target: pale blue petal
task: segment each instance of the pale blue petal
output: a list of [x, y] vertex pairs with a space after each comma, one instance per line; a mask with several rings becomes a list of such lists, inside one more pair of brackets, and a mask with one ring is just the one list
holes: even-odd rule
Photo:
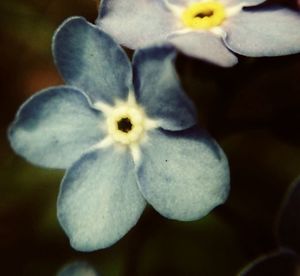
[[168, 218], [186, 221], [193, 220], [203, 217], [215, 207], [225, 201], [227, 197], [229, 189], [229, 170], [227, 160], [223, 152], [216, 142], [205, 133], [196, 127], [184, 131], [172, 132], [157, 130], [150, 132], [147, 141], [141, 147], [141, 156], [140, 161], [137, 167], [137, 173], [141, 192], [149, 203], [161, 214]]
[[9, 138], [12, 148], [19, 154], [34, 164], [52, 168], [66, 168], [79, 158], [80, 155], [90, 147], [102, 139], [104, 134], [101, 128], [101, 123], [104, 122], [103, 115], [96, 110], [92, 110], [85, 94], [76, 89], [71, 87], [61, 86], [46, 89], [35, 95], [28, 100], [23, 104], [18, 112], [15, 120], [12, 124], [9, 130]]
[[[189, 0], [160, 0], [163, 1], [168, 2], [170, 4], [176, 5], [181, 7], [186, 6], [191, 2], [193, 1]], [[195, 2], [199, 2], [199, 0], [195, 0]]]
[[193, 104], [183, 91], [181, 88], [174, 66], [174, 60], [176, 56], [175, 49], [171, 46], [157, 46], [155, 47], [138, 50], [135, 54], [133, 60], [133, 66], [134, 84], [137, 100], [145, 109], [148, 116], [155, 119], [159, 119], [161, 123], [160, 126], [169, 130], [179, 130], [184, 129], [196, 124], [197, 118], [195, 109]]
[[58, 272], [57, 276], [95, 276], [99, 275], [90, 265], [84, 262], [75, 262], [65, 266]]
[[173, 13], [167, 9], [163, 1], [135, 0], [103, 0], [100, 6], [99, 16], [96, 23], [101, 29], [108, 33], [121, 44], [133, 49], [144, 47], [157, 42], [164, 41], [169, 33], [177, 29], [178, 19], [174, 17]]
[[277, 56], [297, 53], [300, 52], [300, 14], [296, 12], [286, 8], [275, 6], [277, 7], [252, 10], [243, 10], [237, 15], [231, 18], [227, 25], [225, 27], [228, 35], [225, 41], [231, 50], [242, 55], [255, 57], [264, 56]]
[[54, 36], [53, 41], [53, 53], [55, 61], [60, 72], [66, 83], [71, 84], [83, 90], [90, 98], [93, 102], [98, 101], [104, 101], [112, 104], [116, 98], [123, 99], [127, 99], [128, 91], [131, 87], [132, 78], [131, 65], [124, 51], [107, 35], [81, 17], [74, 17], [68, 19], [59, 27]]
[[255, 6], [263, 3], [267, 1], [265, 0], [219, 0], [222, 2], [227, 6], [232, 6], [230, 7], [237, 5], [241, 5], [241, 3], [243, 7]]
[[127, 233], [137, 222], [145, 206], [145, 202], [137, 186], [133, 162], [129, 153], [124, 149], [109, 147], [104, 149], [100, 149], [87, 153], [68, 170], [63, 180], [58, 200], [58, 218], [63, 228], [70, 239], [71, 244], [76, 250], [85, 251], [91, 251], [107, 247], [115, 243]]
[[211, 33], [203, 31], [204, 32], [191, 32], [184, 34], [179, 34], [175, 36], [169, 38], [169, 41], [185, 54], [197, 58], [202, 59], [209, 62], [225, 67], [229, 67], [235, 65], [238, 61], [237, 57], [226, 47], [221, 38]]

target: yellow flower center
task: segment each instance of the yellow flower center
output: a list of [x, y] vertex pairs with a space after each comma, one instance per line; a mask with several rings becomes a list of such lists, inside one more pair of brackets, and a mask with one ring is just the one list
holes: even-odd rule
[[216, 27], [222, 24], [222, 23], [226, 17], [224, 5], [219, 2], [215, 1], [210, 1], [206, 2], [195, 2], [190, 4], [182, 13], [181, 19], [185, 26], [194, 29], [198, 29], [207, 30], [211, 28]]
[[123, 144], [130, 144], [134, 142], [139, 141], [142, 137], [145, 131], [145, 115], [142, 109], [137, 106], [133, 106], [124, 104], [113, 109], [113, 111], [107, 118], [108, 133], [111, 135], [114, 140]]
[[109, 105], [102, 102], [98, 102], [94, 103], [94, 107], [102, 112], [106, 118], [106, 124], [100, 127], [107, 132], [106, 138], [99, 142], [99, 148], [112, 142], [116, 142], [130, 147], [136, 159], [138, 159], [138, 145], [147, 139], [147, 131], [159, 127], [159, 120], [154, 120], [148, 117], [142, 106], [137, 103], [133, 92], [130, 91], [127, 100], [116, 100], [115, 105]]

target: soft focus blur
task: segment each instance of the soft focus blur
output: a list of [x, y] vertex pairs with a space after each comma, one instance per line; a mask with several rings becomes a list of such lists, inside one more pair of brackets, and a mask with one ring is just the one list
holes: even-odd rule
[[178, 222], [165, 219], [149, 207], [136, 226], [120, 241], [110, 248], [90, 253], [77, 252], [72, 249], [56, 218], [56, 200], [63, 172], [35, 167], [14, 154], [8, 144], [6, 133], [8, 125], [12, 121], [19, 106], [29, 97], [42, 88], [63, 83], [53, 64], [51, 52], [51, 38], [54, 31], [65, 18], [74, 15], [84, 16], [92, 23], [96, 17], [98, 1], [94, 0], [39, 1], [35, 0], [12, 0], [0, 2], [1, 61], [0, 156], [0, 245], [1, 275], [55, 275], [64, 264], [77, 260], [87, 261], [103, 275], [226, 275], [235, 275], [242, 267], [255, 258], [276, 248], [273, 226], [282, 200], [289, 185], [300, 173], [300, 88], [299, 84], [300, 64], [300, 55], [274, 58], [260, 58], [254, 59], [241, 57], [239, 65], [229, 69], [220, 68], [179, 54], [176, 65], [184, 88], [195, 102], [199, 112], [199, 121], [222, 146], [230, 161], [232, 190], [228, 201], [202, 220], [191, 222]]

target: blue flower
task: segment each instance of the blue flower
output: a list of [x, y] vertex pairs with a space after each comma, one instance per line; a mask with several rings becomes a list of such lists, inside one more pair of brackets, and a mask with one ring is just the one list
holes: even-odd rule
[[136, 224], [148, 201], [159, 213], [168, 218], [186, 221], [198, 219], [204, 216], [227, 198], [229, 187], [229, 173], [227, 159], [218, 144], [202, 130], [197, 127], [194, 106], [181, 89], [173, 64], [175, 52], [172, 46], [159, 46], [139, 50], [134, 54], [132, 66], [124, 51], [106, 34], [79, 16], [67, 20], [61, 25], [54, 36], [53, 49], [56, 64], [67, 85], [49, 88], [39, 92], [22, 105], [9, 131], [10, 142], [15, 151], [32, 163], [46, 167], [68, 169], [62, 181], [58, 202], [58, 218], [63, 228], [69, 237], [73, 248], [84, 251], [91, 251], [109, 246], [121, 238]]
[[242, 55], [254, 57], [287, 55], [300, 52], [300, 17], [298, 12], [279, 6], [269, 6], [245, 9], [245, 7], [255, 6], [266, 1], [263, 0], [159, 0], [155, 1], [141, 0], [102, 0], [96, 25], [114, 37], [119, 43], [133, 49], [148, 46], [156, 42], [170, 42], [185, 54], [223, 66], [231, 66], [237, 63], [237, 58], [231, 51]]
[[57, 276], [99, 276], [99, 275], [92, 266], [85, 262], [74, 262], [64, 266], [57, 274]]

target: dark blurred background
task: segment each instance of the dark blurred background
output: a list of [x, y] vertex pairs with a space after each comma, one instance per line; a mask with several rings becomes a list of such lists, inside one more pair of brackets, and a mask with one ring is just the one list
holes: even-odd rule
[[232, 190], [228, 201], [203, 219], [193, 222], [178, 222], [165, 219], [149, 207], [136, 226], [120, 241], [110, 248], [90, 253], [80, 253], [72, 249], [56, 218], [56, 200], [63, 172], [38, 168], [26, 162], [14, 154], [7, 143], [6, 130], [21, 103], [38, 90], [62, 83], [53, 63], [51, 52], [51, 38], [54, 31], [65, 18], [74, 15], [81, 15], [93, 22], [97, 15], [98, 0], [51, 1], [25, 0], [11, 0], [0, 2], [1, 61], [0, 154], [0, 255], [0, 275], [54, 275], [62, 266], [75, 260], [83, 260], [88, 262], [104, 275], [235, 275], [245, 265], [259, 255], [275, 250], [274, 224], [281, 202], [290, 184], [300, 173], [300, 134], [299, 130], [300, 116], [300, 55], [274, 58], [260, 58], [254, 59], [241, 57], [239, 65], [229, 69], [220, 68], [206, 63], [179, 55], [176, 65], [184, 88], [196, 103], [199, 113], [199, 121], [222, 146], [230, 161]]

